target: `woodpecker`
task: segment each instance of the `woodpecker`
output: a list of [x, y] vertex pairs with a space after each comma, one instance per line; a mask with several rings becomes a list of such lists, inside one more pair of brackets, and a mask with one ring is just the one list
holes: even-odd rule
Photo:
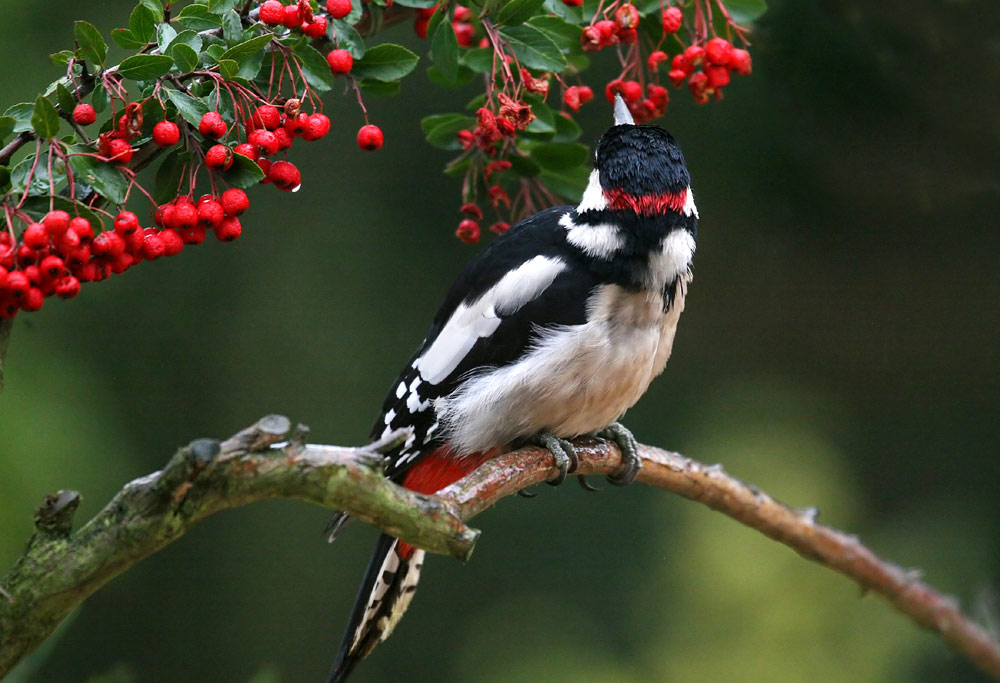
[[[698, 217], [684, 156], [672, 136], [657, 125], [636, 125], [620, 95], [615, 102], [615, 124], [598, 140], [590, 179], [579, 205], [549, 208], [519, 223], [496, 239], [463, 270], [449, 291], [424, 340], [390, 390], [371, 434], [374, 440], [404, 428], [406, 440], [388, 454], [386, 476], [403, 486], [422, 493], [435, 493], [498, 454], [531, 441], [551, 450], [560, 471], [557, 484], [576, 468], [570, 438], [591, 434], [614, 440], [623, 449], [624, 471], [608, 479], [621, 486], [635, 480], [640, 464], [634, 436], [615, 421], [638, 400], [668, 361], [691, 275]], [[377, 543], [354, 606], [329, 682], [344, 681], [356, 664], [390, 635], [413, 598], [426, 553], [384, 533]], [[329, 527], [331, 540], [348, 516], [337, 512]]]

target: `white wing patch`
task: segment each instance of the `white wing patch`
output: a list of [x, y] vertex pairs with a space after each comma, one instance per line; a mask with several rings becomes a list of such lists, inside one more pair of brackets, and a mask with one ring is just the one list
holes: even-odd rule
[[589, 181], [577, 210], [580, 213], [592, 210], [600, 211], [607, 208], [607, 203], [600, 182], [598, 169], [594, 169], [590, 174]]
[[424, 381], [433, 384], [438, 384], [451, 374], [480, 338], [488, 337], [500, 326], [500, 316], [511, 314], [541, 294], [567, 266], [562, 259], [536, 256], [508, 273], [475, 301], [462, 303], [456, 309], [432, 344], [414, 364]]
[[571, 213], [566, 213], [560, 219], [559, 224], [567, 230], [567, 241], [583, 250], [589, 257], [596, 258], [609, 259], [623, 247], [625, 241], [618, 227], [610, 224], [586, 225], [578, 225], [573, 221]]

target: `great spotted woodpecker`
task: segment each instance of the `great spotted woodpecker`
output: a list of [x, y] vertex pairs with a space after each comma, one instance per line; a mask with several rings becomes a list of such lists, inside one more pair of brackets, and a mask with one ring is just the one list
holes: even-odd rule
[[[615, 105], [615, 124], [597, 143], [594, 167], [580, 205], [547, 209], [509, 229], [467, 266], [451, 288], [426, 337], [389, 392], [371, 435], [376, 439], [403, 427], [409, 434], [388, 456], [387, 477], [423, 494], [437, 492], [497, 454], [528, 441], [546, 446], [554, 455], [563, 480], [576, 464], [568, 438], [596, 433], [619, 442], [627, 464], [612, 483], [625, 484], [635, 479], [640, 464], [632, 435], [615, 421], [638, 400], [667, 363], [690, 279], [698, 216], [682, 151], [672, 137], [660, 127], [635, 124], [620, 96]], [[330, 680], [343, 682], [357, 663], [389, 636], [413, 598], [426, 553], [384, 533], [379, 539], [360, 588]], [[347, 518], [340, 512], [331, 522], [331, 538]]]

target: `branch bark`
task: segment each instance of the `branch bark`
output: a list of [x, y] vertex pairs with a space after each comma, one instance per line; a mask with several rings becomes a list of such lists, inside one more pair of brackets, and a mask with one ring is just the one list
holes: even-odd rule
[[[70, 533], [71, 518], [80, 497], [72, 491], [50, 496], [36, 514], [36, 530], [22, 556], [0, 582], [0, 677], [49, 635], [72, 609], [112, 578], [184, 534], [193, 525], [216, 511], [267, 499], [294, 498], [345, 511], [413, 544], [431, 551], [468, 559], [479, 533], [463, 523], [503, 498], [558, 475], [551, 454], [533, 446], [498, 456], [433, 497], [416, 494], [387, 481], [380, 473], [382, 443], [361, 449], [305, 444], [306, 429], [278, 416], [270, 416], [224, 442], [199, 440], [180, 450], [162, 470], [127, 484], [97, 516], [76, 532]], [[706, 466], [675, 453], [648, 446], [639, 446], [644, 463], [637, 482], [660, 488], [709, 506], [857, 582], [863, 588], [877, 593], [919, 625], [935, 631], [953, 648], [992, 677], [1000, 681], [1000, 643], [959, 610], [957, 602], [915, 578], [914, 574], [881, 559], [852, 536], [815, 522], [815, 510], [795, 510], [725, 473], [719, 466]], [[613, 475], [622, 465], [617, 447], [594, 438], [576, 441], [580, 475]]]

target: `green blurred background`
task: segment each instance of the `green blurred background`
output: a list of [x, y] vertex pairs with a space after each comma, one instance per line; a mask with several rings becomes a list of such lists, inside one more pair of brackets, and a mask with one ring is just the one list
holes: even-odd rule
[[[877, 552], [923, 574], [976, 613], [991, 614], [1000, 577], [1000, 418], [1000, 258], [1000, 13], [994, 1], [888, 3], [774, 0], [755, 36], [753, 77], [736, 79], [723, 101], [700, 109], [676, 91], [665, 124], [685, 147], [702, 216], [696, 275], [669, 369], [625, 420], [641, 439], [725, 468], [794, 506], [818, 505], [822, 521], [858, 534]], [[253, 193], [242, 239], [227, 247], [214, 242], [90, 287], [73, 303], [54, 301], [15, 322], [0, 418], [0, 567], [9, 567], [31, 532], [31, 513], [44, 494], [65, 487], [82, 491], [81, 521], [96, 512], [123, 483], [160, 467], [178, 446], [200, 436], [224, 437], [272, 411], [309, 424], [318, 442], [361, 444], [390, 382], [423, 334], [451, 278], [475, 250], [452, 238], [459, 203], [457, 182], [438, 173], [448, 155], [425, 147], [417, 125], [421, 115], [459, 109], [474, 91], [443, 92], [429, 85], [419, 66], [398, 98], [367, 102], [387, 138], [382, 152], [362, 154], [352, 142], [361, 119], [352, 98], [337, 91], [327, 100], [335, 128], [328, 139], [292, 154], [306, 178], [298, 195], [263, 187]], [[505, 502], [475, 521], [485, 532], [470, 564], [435, 557], [428, 563], [418, 598], [396, 634], [358, 669], [357, 681], [984, 681], [940, 642], [846, 580], [715, 513], [667, 494], [638, 486], [591, 495], [568, 486]], [[330, 547], [321, 538], [327, 510], [281, 501], [220, 514], [94, 595], [20, 681], [319, 681], [329, 667], [376, 532], [357, 524]], [[85, 17], [104, 31], [125, 23], [133, 2], [64, 3], [53, 0], [3, 0], [0, 4], [0, 108], [28, 99], [58, 75], [46, 55], [72, 45], [72, 20]], [[579, 116], [590, 143], [609, 123], [608, 106], [597, 100]], [[383, 36], [424, 51], [408, 26], [396, 26]], [[611, 54], [603, 55], [593, 85], [610, 77]]]

